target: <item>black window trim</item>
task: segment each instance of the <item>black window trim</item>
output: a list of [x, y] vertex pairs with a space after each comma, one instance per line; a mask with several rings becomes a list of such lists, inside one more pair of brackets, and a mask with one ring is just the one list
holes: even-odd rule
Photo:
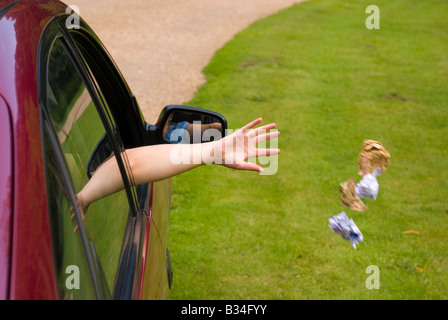
[[116, 65], [107, 52], [103, 45], [90, 28], [81, 20], [79, 29], [75, 29], [67, 30], [73, 42], [79, 50], [80, 54], [91, 70], [94, 70], [96, 80], [101, 83], [101, 89], [107, 101], [107, 104], [120, 130], [121, 137], [126, 148], [133, 148], [148, 144], [149, 140], [149, 136], [146, 129], [146, 124], [136, 99]]
[[[112, 104], [107, 103], [115, 121], [122, 118], [126, 118], [128, 123], [141, 125], [134, 126], [132, 132], [119, 132], [125, 148], [137, 147], [148, 144], [147, 136], [144, 132], [146, 127], [139, 107], [135, 98], [114, 62], [92, 30], [80, 18], [80, 28], [67, 30], [60, 19], [65, 33], [79, 59], [79, 63], [89, 77], [95, 78], [91, 80], [92, 87], [96, 88], [96, 80], [101, 81], [101, 89], [107, 101], [108, 94], [116, 94], [109, 91], [111, 77], [122, 92], [119, 96], [121, 103], [117, 106], [114, 100]], [[146, 209], [149, 201], [149, 184], [136, 185], [134, 198], [137, 209], [129, 214], [124, 237], [114, 285], [113, 299], [137, 299], [141, 272], [142, 251], [144, 247], [145, 219], [147, 215]], [[90, 55], [93, 50], [96, 54], [93, 60], [87, 61], [86, 53]], [[86, 45], [84, 41], [88, 41], [88, 49], [84, 54], [79, 46]], [[102, 81], [97, 73], [106, 74], [107, 81]], [[128, 135], [133, 138], [126, 143], [124, 140]], [[129, 179], [133, 179], [131, 170], [129, 170]], [[107, 115], [103, 108], [105, 122]], [[115, 85], [111, 90], [116, 90]], [[124, 160], [125, 165], [129, 164]]]
[[[45, 102], [47, 97], [46, 92], [46, 70], [42, 69], [48, 65], [49, 51], [57, 39], [61, 40], [86, 86], [104, 125], [108, 136], [115, 137], [104, 112], [101, 99], [96, 92], [83, 58], [69, 32], [65, 27], [66, 15], [60, 15], [48, 24], [43, 34], [39, 49], [38, 62], [38, 83], [39, 101], [42, 126], [41, 130], [48, 132], [48, 136], [57, 157], [59, 167], [63, 176], [65, 185], [70, 195], [70, 201], [74, 208], [75, 217], [80, 227], [80, 234], [95, 293], [97, 299], [110, 298], [110, 294], [105, 284], [100, 262], [96, 260], [96, 254], [93, 243], [89, 240], [86, 232], [81, 223], [81, 215], [76, 205], [75, 193], [63, 154], [49, 116]], [[130, 204], [130, 210], [123, 240], [113, 291], [113, 299], [133, 299], [137, 297], [139, 285], [144, 233], [145, 227], [146, 210], [149, 199], [149, 184], [136, 186], [135, 195], [131, 194], [134, 192], [129, 183], [123, 162], [120, 168]], [[140, 110], [134, 96], [128, 91], [134, 111]], [[114, 154], [120, 154], [116, 161], [121, 160], [121, 151], [117, 150], [118, 142], [113, 140]], [[146, 137], [143, 133], [140, 140], [142, 145], [147, 144]], [[135, 120], [139, 121], [143, 119], [141, 114], [136, 114]], [[89, 29], [85, 30], [89, 36], [92, 31]], [[121, 78], [123, 85], [127, 88], [125, 81]]]
[[[134, 189], [127, 178], [133, 179], [130, 168], [126, 171], [127, 161], [120, 156], [120, 160], [122, 165], [121, 171], [129, 201], [133, 206], [129, 212], [127, 221], [114, 284], [113, 293], [113, 299], [133, 299], [137, 298], [139, 286], [144, 235], [145, 228], [146, 206], [149, 199], [149, 189], [148, 184], [138, 186]], [[76, 63], [82, 71], [83, 75], [87, 78], [88, 83], [98, 101], [97, 108], [103, 123], [107, 129], [105, 134], [113, 136], [113, 147], [115, 155], [118, 151], [118, 143], [107, 118], [104, 102], [96, 90], [99, 90], [96, 85], [96, 75], [92, 74], [91, 66], [78, 47], [78, 41], [72, 37], [73, 33], [84, 36], [89, 41], [90, 49], [95, 50], [104, 59], [109, 71], [113, 73], [113, 77], [118, 78], [123, 95], [127, 95], [129, 100], [120, 106], [126, 109], [128, 116], [131, 109], [135, 111], [136, 105], [136, 101], [119, 72], [116, 66], [111, 60], [98, 41], [91, 41], [93, 32], [81, 19], [79, 29], [67, 30], [64, 23], [65, 19], [60, 19], [61, 27], [64, 31], [67, 41], [77, 59]], [[134, 147], [144, 145], [144, 138], [142, 132], [132, 134], [138, 145], [132, 145], [127, 147]], [[137, 123], [141, 118], [131, 113], [131, 117], [130, 121]], [[109, 105], [115, 122], [119, 116], [114, 112], [113, 107]], [[146, 128], [142, 122], [141, 129]], [[129, 176], [125, 173], [129, 171]], [[145, 202], [145, 206], [140, 205]], [[102, 93], [106, 95], [107, 91]], [[112, 62], [112, 66], [108, 64]], [[120, 132], [120, 136], [124, 135]], [[140, 139], [136, 139], [138, 135]]]
[[104, 126], [108, 137], [112, 142], [112, 147], [118, 166], [120, 170], [124, 185], [124, 189], [127, 195], [131, 214], [135, 217], [137, 213], [136, 196], [133, 191], [131, 184], [128, 178], [125, 162], [123, 160], [121, 155], [123, 150], [119, 150], [119, 144], [110, 125], [104, 110], [104, 105], [102, 100], [99, 95], [91, 77], [92, 76], [85, 65], [85, 62], [77, 48], [74, 44], [72, 37], [65, 27], [65, 19], [58, 19], [59, 22], [64, 35], [63, 39], [76, 68], [84, 82]]
[[[75, 193], [69, 172], [67, 170], [67, 166], [56, 134], [53, 127], [48, 113], [43, 102], [47, 100], [46, 85], [46, 77], [47, 71], [45, 70], [49, 61], [49, 52], [56, 40], [61, 38], [62, 34], [58, 24], [54, 24], [50, 23], [46, 28], [44, 32], [39, 46], [38, 59], [38, 68], [37, 72], [38, 78], [39, 111], [41, 124], [42, 150], [45, 150], [44, 143], [44, 136], [45, 134], [48, 138], [55, 156], [57, 164], [63, 179], [64, 186], [68, 193], [69, 199], [68, 199], [73, 206], [76, 221], [79, 227], [79, 231], [81, 241], [90, 275], [95, 297], [97, 299], [105, 298], [100, 289], [101, 285], [99, 283], [98, 271], [95, 266], [94, 256], [85, 228], [83, 227], [81, 214], [76, 204]], [[50, 216], [48, 216], [48, 223], [50, 223]], [[56, 275], [54, 275], [56, 283], [57, 283]], [[45, 162], [45, 154], [43, 153], [44, 160]]]
[[100, 286], [98, 278], [98, 271], [96, 267], [97, 263], [94, 261], [94, 257], [86, 231], [83, 225], [82, 215], [76, 204], [75, 192], [68, 168], [56, 134], [50, 120], [47, 110], [41, 106], [40, 111], [41, 112], [42, 130], [43, 135], [47, 135], [53, 151], [56, 158], [56, 162], [64, 184], [64, 187], [67, 191], [70, 203], [72, 204], [76, 222], [79, 227], [78, 232], [79, 232], [91, 278], [96, 299], [104, 298], [100, 293]]

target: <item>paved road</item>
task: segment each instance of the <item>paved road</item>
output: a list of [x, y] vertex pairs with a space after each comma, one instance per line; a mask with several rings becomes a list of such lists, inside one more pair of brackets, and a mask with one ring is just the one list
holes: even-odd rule
[[114, 0], [74, 0], [65, 3], [79, 7], [81, 17], [91, 26], [103, 42], [119, 67], [137, 98], [146, 120], [151, 123], [155, 121], [161, 109], [168, 104], [181, 104], [191, 99], [199, 85], [204, 83], [205, 79], [201, 71], [206, 66], [216, 50], [220, 48], [239, 31], [245, 28], [253, 22], [304, 0], [130, 0], [126, 1]]

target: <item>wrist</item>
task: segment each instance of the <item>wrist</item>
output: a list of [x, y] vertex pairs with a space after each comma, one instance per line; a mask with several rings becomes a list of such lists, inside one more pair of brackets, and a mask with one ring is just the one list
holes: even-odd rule
[[209, 142], [205, 143], [202, 144], [202, 158], [201, 156], [202, 161], [201, 164], [211, 164], [216, 163], [215, 159], [216, 149], [216, 143], [214, 140], [213, 142]]
[[80, 210], [82, 214], [85, 214], [85, 210], [86, 211], [88, 206], [88, 202], [85, 198], [84, 195], [83, 190], [77, 194], [76, 197], [77, 205]]

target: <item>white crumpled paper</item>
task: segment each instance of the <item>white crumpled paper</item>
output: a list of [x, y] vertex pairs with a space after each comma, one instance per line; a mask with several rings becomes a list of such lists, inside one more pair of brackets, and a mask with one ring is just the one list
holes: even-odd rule
[[344, 240], [350, 240], [352, 245], [356, 250], [356, 245], [363, 240], [363, 236], [359, 229], [355, 224], [353, 220], [348, 218], [344, 211], [329, 219], [329, 226], [332, 231], [336, 233], [341, 235]]
[[379, 184], [375, 176], [371, 174], [366, 174], [359, 183], [356, 184], [355, 189], [355, 193], [357, 194], [359, 198], [369, 198], [373, 200], [376, 200], [378, 194], [379, 188]]
[[372, 173], [368, 173], [364, 175], [360, 182], [356, 184], [355, 188], [355, 192], [358, 196], [360, 198], [369, 198], [373, 200], [376, 200], [378, 194], [379, 188], [379, 184], [376, 178], [376, 176], [381, 175], [381, 171], [382, 172], [380, 167], [376, 167]]

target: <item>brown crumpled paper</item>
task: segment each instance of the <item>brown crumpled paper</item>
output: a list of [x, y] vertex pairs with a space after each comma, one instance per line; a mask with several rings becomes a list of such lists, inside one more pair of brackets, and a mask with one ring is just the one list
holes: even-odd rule
[[389, 164], [390, 155], [388, 151], [384, 148], [380, 142], [372, 140], [365, 140], [363, 143], [362, 151], [359, 156], [358, 165], [360, 170], [358, 173], [361, 177], [368, 173], [374, 173], [374, 171], [378, 166], [381, 170], [381, 174], [385, 172]]
[[368, 208], [358, 196], [355, 191], [355, 178], [352, 178], [340, 184], [340, 189], [343, 195], [340, 197], [343, 204], [348, 208], [352, 210], [359, 211], [363, 212], [367, 210]]
[[[385, 172], [389, 164], [390, 155], [388, 151], [384, 148], [380, 142], [372, 140], [365, 140], [363, 143], [362, 151], [359, 155], [358, 164], [360, 170], [358, 174], [363, 177], [368, 174], [375, 176], [379, 175]], [[364, 212], [368, 209], [356, 192], [356, 185], [355, 178], [352, 178], [340, 184], [340, 191], [342, 192], [341, 201], [346, 207], [352, 210]]]

